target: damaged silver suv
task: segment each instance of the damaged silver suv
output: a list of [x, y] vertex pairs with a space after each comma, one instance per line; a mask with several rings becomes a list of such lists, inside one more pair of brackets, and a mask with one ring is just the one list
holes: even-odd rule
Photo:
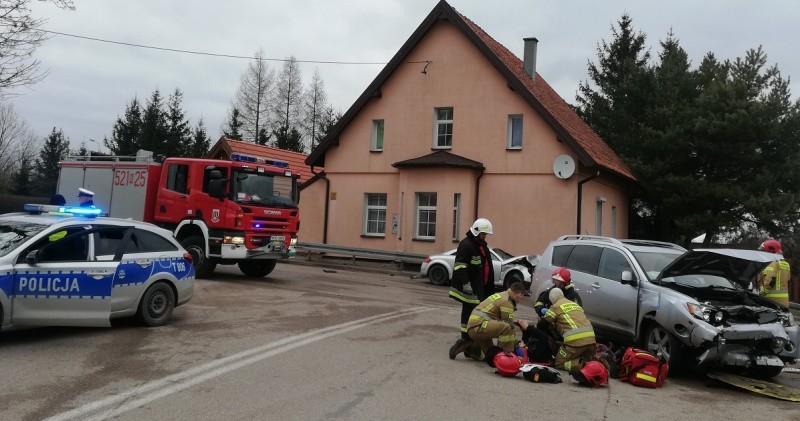
[[767, 264], [775, 259], [775, 255], [758, 251], [723, 249], [708, 249], [688, 251], [674, 244], [643, 240], [621, 240], [605, 237], [572, 235], [561, 237], [550, 244], [542, 255], [533, 275], [531, 290], [533, 298], [551, 286], [550, 275], [560, 265], [570, 269], [574, 286], [579, 293], [586, 313], [600, 336], [630, 344], [637, 344], [664, 357], [674, 366], [693, 362], [705, 367], [721, 366], [737, 368], [757, 377], [771, 377], [780, 373], [785, 364], [794, 362], [799, 356], [800, 331], [788, 309], [737, 286], [748, 284]]

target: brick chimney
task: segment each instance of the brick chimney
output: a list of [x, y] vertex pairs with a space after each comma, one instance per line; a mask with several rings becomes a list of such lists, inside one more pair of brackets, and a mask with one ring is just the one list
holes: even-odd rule
[[524, 55], [523, 60], [525, 73], [534, 81], [536, 77], [536, 59], [537, 51], [538, 39], [534, 37], [524, 38]]

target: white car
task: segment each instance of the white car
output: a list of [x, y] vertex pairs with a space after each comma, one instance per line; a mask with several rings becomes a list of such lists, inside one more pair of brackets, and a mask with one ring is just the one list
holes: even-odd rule
[[26, 205], [27, 212], [0, 215], [0, 330], [31, 326], [110, 326], [110, 319], [137, 316], [147, 326], [159, 326], [169, 322], [174, 308], [189, 301], [193, 293], [195, 272], [190, 260], [191, 256], [174, 240], [170, 232], [147, 223], [124, 219], [96, 217], [100, 210], [93, 208], [72, 208], [42, 205]]
[[[492, 254], [493, 271], [495, 276], [494, 285], [507, 288], [514, 282], [522, 282], [528, 288], [531, 282], [531, 274], [538, 260], [538, 256], [513, 256], [501, 249], [489, 247]], [[425, 259], [420, 268], [420, 277], [427, 277], [433, 285], [446, 285], [452, 280], [456, 249], [452, 249], [444, 253], [430, 256]]]

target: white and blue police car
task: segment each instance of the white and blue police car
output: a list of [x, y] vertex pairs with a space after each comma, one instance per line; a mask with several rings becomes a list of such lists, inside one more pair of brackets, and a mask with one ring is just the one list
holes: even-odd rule
[[42, 205], [25, 205], [26, 212], [0, 214], [0, 326], [3, 330], [31, 326], [110, 326], [110, 319], [136, 316], [147, 326], [159, 326], [169, 322], [174, 308], [189, 301], [193, 294], [195, 273], [190, 256], [172, 236], [170, 232], [145, 222], [98, 216], [102, 211], [96, 208], [89, 208]]

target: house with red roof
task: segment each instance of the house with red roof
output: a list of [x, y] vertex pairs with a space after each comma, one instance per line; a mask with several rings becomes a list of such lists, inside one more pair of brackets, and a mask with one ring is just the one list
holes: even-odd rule
[[636, 178], [618, 156], [571, 108], [535, 70], [537, 39], [523, 38], [524, 56], [521, 60], [472, 21], [441, 0], [305, 161], [317, 176], [307, 183], [301, 195], [301, 242], [315, 242], [394, 251], [431, 254], [454, 248], [476, 218], [488, 218], [495, 227], [489, 243], [515, 254], [540, 254], [550, 241], [561, 235], [577, 233], [625, 238], [628, 233], [629, 188]]

